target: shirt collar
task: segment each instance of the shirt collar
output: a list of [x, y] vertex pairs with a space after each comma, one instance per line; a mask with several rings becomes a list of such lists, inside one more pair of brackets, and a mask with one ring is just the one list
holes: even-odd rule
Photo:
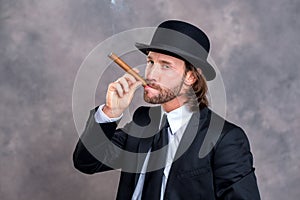
[[172, 134], [174, 134], [184, 125], [189, 121], [193, 113], [185, 103], [184, 105], [176, 109], [171, 111], [172, 112], [165, 112], [162, 108], [163, 113], [167, 115], [167, 117], [170, 127]]

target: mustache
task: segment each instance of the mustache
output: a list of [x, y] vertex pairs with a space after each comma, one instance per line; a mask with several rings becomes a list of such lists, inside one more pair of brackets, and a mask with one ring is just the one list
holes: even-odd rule
[[[166, 92], [170, 91], [169, 92], [172, 90], [170, 88], [159, 86], [161, 85], [157, 84], [155, 80], [145, 79], [145, 80], [147, 84], [147, 86], [148, 86], [161, 92], [165, 91]], [[179, 91], [178, 92], [176, 96], [182, 96], [186, 95], [186, 94]]]
[[154, 82], [153, 80], [146, 79], [146, 82], [148, 86], [154, 89], [158, 90], [162, 90], [162, 87]]

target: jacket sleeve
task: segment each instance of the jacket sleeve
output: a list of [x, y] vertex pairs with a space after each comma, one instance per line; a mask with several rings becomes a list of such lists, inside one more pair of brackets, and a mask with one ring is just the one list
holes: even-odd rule
[[248, 139], [244, 132], [241, 128], [237, 127], [231, 127], [228, 131], [221, 135], [221, 137], [219, 141], [216, 145], [215, 149], [213, 171], [214, 169], [214, 180], [216, 192], [217, 199], [222, 200], [260, 200], [259, 190], [258, 190], [256, 178], [254, 173], [252, 153], [250, 151], [250, 147]]
[[[77, 144], [73, 153], [73, 163], [75, 168], [84, 173], [89, 174], [115, 169], [114, 161], [117, 160], [121, 153], [120, 149], [122, 149], [127, 139], [127, 134], [119, 130], [116, 130], [117, 124], [116, 122], [106, 123], [100, 124], [95, 121], [94, 116], [97, 108], [91, 111], [85, 128]], [[113, 168], [110, 166], [114, 166]]]

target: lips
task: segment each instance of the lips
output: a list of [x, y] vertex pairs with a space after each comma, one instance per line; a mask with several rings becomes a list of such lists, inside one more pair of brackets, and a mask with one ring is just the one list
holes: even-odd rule
[[160, 87], [153, 87], [153, 85], [148, 85], [144, 87], [144, 91], [149, 95], [151, 94], [154, 95], [158, 94], [160, 90], [159, 91]]
[[148, 85], [147, 85], [143, 88], [148, 91], [149, 90], [156, 90], [154, 88]]
[[151, 83], [153, 84], [149, 83], [146, 87], [148, 87], [156, 90], [160, 90], [161, 88], [159, 85], [155, 84]]

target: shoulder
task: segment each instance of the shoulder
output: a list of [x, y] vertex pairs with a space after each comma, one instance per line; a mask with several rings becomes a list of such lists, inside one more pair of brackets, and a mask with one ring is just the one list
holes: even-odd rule
[[[218, 139], [214, 147], [214, 152], [221, 158], [226, 158], [230, 160], [229, 156], [233, 157], [231, 158], [238, 157], [243, 157], [243, 155], [249, 155], [245, 157], [252, 157], [251, 153], [250, 152], [250, 145], [246, 132], [239, 126], [233, 123], [226, 120], [224, 120], [224, 124], [222, 130]], [[252, 163], [252, 158], [249, 159]]]
[[221, 116], [212, 111], [212, 110], [208, 109], [207, 113], [207, 125], [206, 125], [208, 129], [212, 129], [215, 135], [218, 139], [217, 139], [214, 147], [215, 149], [219, 147], [221, 147], [225, 145], [229, 145], [233, 143], [244, 143], [248, 146], [249, 146], [249, 142], [246, 133], [243, 129], [243, 128], [227, 120]]
[[248, 146], [248, 142], [249, 144], [248, 138], [245, 131], [239, 126], [230, 122], [225, 120], [224, 126], [220, 137], [219, 143], [228, 143], [241, 142], [245, 143], [246, 142]]

